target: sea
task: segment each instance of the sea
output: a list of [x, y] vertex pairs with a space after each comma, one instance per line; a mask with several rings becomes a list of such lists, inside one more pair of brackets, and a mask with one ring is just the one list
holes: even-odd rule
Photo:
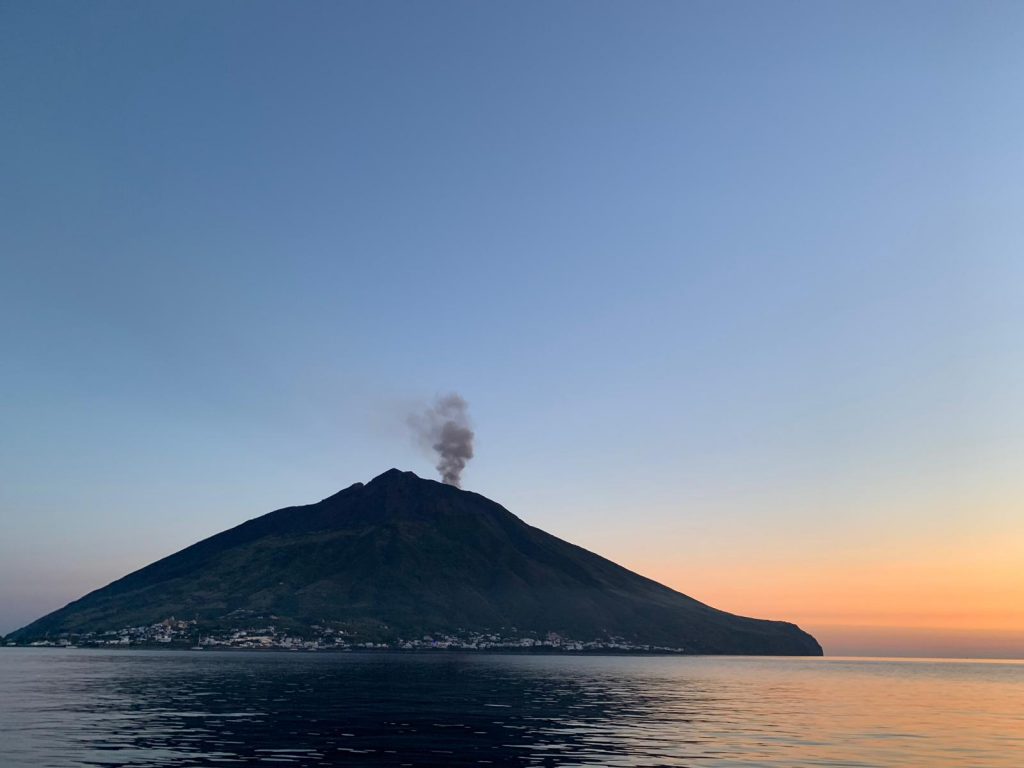
[[4, 768], [76, 768], [82, 766], [418, 766], [687, 766], [714, 768], [742, 766], [889, 767], [984, 766], [1014, 768], [1024, 767], [1024, 662], [827, 658], [700, 657], [360, 653], [99, 650], [0, 648], [0, 765]]

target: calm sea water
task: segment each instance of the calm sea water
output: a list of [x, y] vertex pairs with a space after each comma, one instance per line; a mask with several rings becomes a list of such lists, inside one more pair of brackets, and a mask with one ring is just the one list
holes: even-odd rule
[[1024, 766], [1024, 664], [879, 660], [805, 659], [326, 654], [0, 649], [0, 766], [16, 767], [310, 765], [723, 766]]

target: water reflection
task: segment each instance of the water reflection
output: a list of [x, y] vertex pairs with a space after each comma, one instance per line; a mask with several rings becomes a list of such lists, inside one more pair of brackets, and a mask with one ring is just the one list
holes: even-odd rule
[[1024, 749], [1024, 666], [759, 659], [347, 655], [16, 651], [0, 652], [0, 744], [4, 744], [5, 766], [175, 766], [283, 765], [552, 766], [577, 765], [637, 766], [836, 765], [850, 766], [961, 765], [1019, 766]]

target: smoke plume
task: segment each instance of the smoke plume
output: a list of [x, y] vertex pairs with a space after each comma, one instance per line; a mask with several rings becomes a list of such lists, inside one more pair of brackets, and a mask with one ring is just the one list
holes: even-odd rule
[[475, 434], [470, 428], [467, 414], [468, 404], [459, 394], [453, 393], [437, 398], [433, 405], [422, 413], [413, 414], [408, 421], [420, 443], [437, 454], [436, 468], [443, 482], [461, 488], [461, 474], [467, 463], [474, 455], [473, 443]]

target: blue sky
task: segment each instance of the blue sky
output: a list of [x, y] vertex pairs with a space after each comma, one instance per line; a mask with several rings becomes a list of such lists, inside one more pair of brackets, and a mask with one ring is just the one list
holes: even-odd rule
[[[281, 3], [0, 3], [0, 169], [0, 343], [0, 466], [0, 633], [200, 538], [277, 507], [316, 500], [394, 465], [431, 477], [431, 463], [404, 431], [404, 414], [437, 393], [457, 390], [469, 400], [479, 442], [465, 484], [503, 503], [523, 518], [721, 607], [824, 627], [855, 622], [897, 625], [905, 602], [909, 625], [963, 628], [965, 621], [913, 614], [934, 581], [923, 564], [907, 594], [867, 593], [801, 612], [784, 598], [837, 560], [848, 564], [837, 581], [894, 561], [944, 562], [975, 589], [1009, 589], [977, 628], [1024, 633], [1024, 569], [993, 572], [982, 556], [998, 541], [1010, 563], [1024, 546], [1020, 457], [1024, 444], [1024, 259], [1024, 103], [1017, 96], [1024, 64], [1024, 6], [1013, 3]], [[883, 617], [868, 615], [880, 601], [897, 605]], [[743, 572], [750, 588], [721, 586]]]

